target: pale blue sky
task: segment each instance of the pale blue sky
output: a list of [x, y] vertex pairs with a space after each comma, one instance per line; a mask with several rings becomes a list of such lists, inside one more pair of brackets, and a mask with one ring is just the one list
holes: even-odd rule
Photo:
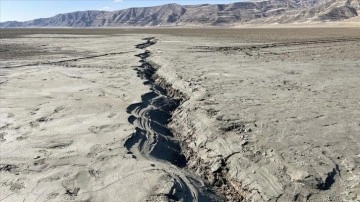
[[177, 3], [183, 5], [193, 4], [214, 3], [224, 3], [239, 2], [244, 0], [0, 0], [0, 22], [16, 20], [17, 21], [23, 21], [46, 17], [50, 17], [60, 13], [64, 13], [76, 11], [91, 10], [118, 10], [126, 8], [134, 7], [138, 7], [160, 5], [170, 3]]

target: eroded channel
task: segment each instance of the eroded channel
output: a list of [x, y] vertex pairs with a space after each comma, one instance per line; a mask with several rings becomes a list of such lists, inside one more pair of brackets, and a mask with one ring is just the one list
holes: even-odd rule
[[137, 45], [136, 48], [141, 49], [145, 49], [143, 53], [136, 55], [140, 60], [141, 65], [135, 68], [138, 76], [144, 81], [143, 84], [150, 87], [150, 91], [142, 95], [141, 102], [129, 105], [126, 112], [130, 114], [128, 121], [135, 126], [135, 132], [128, 137], [124, 144], [128, 151], [133, 154], [134, 158], [145, 158], [157, 164], [167, 165], [168, 170], [165, 171], [171, 174], [172, 181], [171, 192], [164, 194], [169, 201], [223, 201], [216, 194], [193, 175], [187, 172], [185, 168], [187, 164], [187, 161], [181, 150], [181, 144], [171, 132], [167, 126], [171, 119], [172, 113], [181, 103], [181, 98], [174, 98], [182, 96], [173, 96], [174, 92], [169, 89], [167, 85], [161, 85], [162, 82], [157, 82], [156, 75], [156, 67], [146, 60], [152, 54], [146, 48], [156, 43], [158, 39], [152, 38], [144, 38], [145, 42]]
[[[186, 166], [186, 160], [184, 155], [182, 155], [180, 145], [167, 127], [171, 117], [172, 112], [179, 106], [180, 100], [174, 99], [167, 95], [167, 90], [156, 84], [154, 77], [156, 70], [146, 59], [150, 56], [150, 52], [146, 50], [145, 52], [135, 56], [140, 58], [141, 65], [135, 69], [139, 78], [144, 79], [144, 85], [150, 86], [150, 91], [142, 96], [141, 102], [130, 105], [127, 109], [127, 111], [130, 115], [128, 121], [136, 127], [136, 132], [132, 134], [130, 138], [125, 143], [125, 147], [130, 151], [135, 145], [142, 155], [148, 158], [153, 158], [166, 161], [181, 168]], [[145, 38], [146, 42], [135, 46], [140, 49], [143, 49], [156, 43], [156, 39], [152, 38]]]

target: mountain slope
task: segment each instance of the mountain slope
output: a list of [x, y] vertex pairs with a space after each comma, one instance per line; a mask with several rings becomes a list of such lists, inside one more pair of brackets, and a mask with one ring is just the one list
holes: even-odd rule
[[0, 23], [0, 27], [6, 28], [9, 27], [109, 27], [132, 26], [166, 26], [189, 25], [228, 25], [246, 23], [287, 23], [313, 21], [337, 21], [352, 18], [358, 16], [360, 12], [360, 0], [266, 0], [262, 1], [252, 1], [227, 4], [208, 4], [185, 6], [174, 4], [168, 4], [160, 6], [136, 8], [131, 8], [112, 12], [104, 11], [83, 11], [61, 14], [48, 18], [42, 18], [24, 22], [20, 22], [12, 21]]
[[297, 22], [320, 21], [339, 21], [355, 17], [360, 13], [360, 5], [359, 0], [308, 0], [305, 5], [305, 0], [303, 2], [303, 7], [301, 4], [297, 4], [298, 7], [294, 7], [294, 9], [289, 9], [284, 11], [283, 15], [274, 15], [264, 20], [258, 23], [290, 23]]

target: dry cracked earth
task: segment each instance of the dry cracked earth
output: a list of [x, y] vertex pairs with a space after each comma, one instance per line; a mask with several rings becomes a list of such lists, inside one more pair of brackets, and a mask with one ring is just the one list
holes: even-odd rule
[[360, 42], [360, 28], [282, 28], [207, 29], [65, 29], [0, 29], [0, 201], [245, 201], [360, 201]]

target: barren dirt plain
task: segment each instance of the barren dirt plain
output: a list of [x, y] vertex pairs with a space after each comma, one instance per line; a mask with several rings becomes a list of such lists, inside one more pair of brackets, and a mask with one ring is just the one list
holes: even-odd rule
[[352, 27], [283, 28], [254, 28], [224, 29], [220, 28], [114, 29], [0, 29], [0, 201], [236, 201], [360, 201], [360, 28]]

